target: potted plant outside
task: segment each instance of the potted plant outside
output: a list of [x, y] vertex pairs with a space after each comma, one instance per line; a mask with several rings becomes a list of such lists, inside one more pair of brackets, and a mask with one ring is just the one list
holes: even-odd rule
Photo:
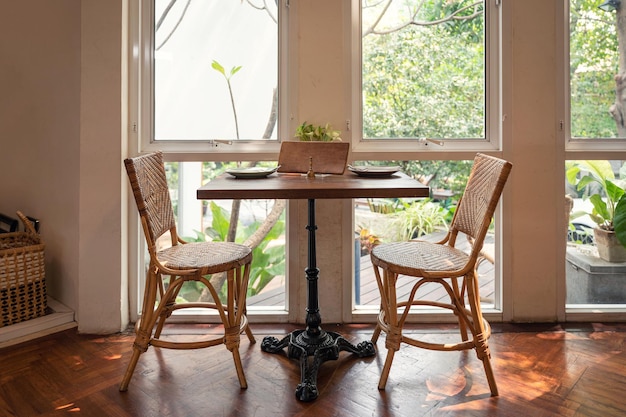
[[568, 164], [566, 174], [568, 182], [576, 186], [577, 191], [587, 190], [583, 197], [591, 202], [592, 208], [591, 212], [579, 211], [571, 214], [572, 219], [587, 214], [597, 224], [594, 228], [594, 237], [600, 258], [610, 262], [626, 262], [626, 199], [625, 195], [626, 181], [626, 165], [622, 166], [620, 173], [620, 178], [616, 178], [611, 164], [605, 160], [590, 160], [582, 161], [578, 160]]

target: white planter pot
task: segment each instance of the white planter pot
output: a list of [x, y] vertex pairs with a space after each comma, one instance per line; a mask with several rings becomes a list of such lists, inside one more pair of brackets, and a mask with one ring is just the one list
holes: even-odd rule
[[614, 232], [596, 228], [594, 228], [594, 237], [600, 258], [609, 262], [626, 262], [626, 249], [618, 240]]

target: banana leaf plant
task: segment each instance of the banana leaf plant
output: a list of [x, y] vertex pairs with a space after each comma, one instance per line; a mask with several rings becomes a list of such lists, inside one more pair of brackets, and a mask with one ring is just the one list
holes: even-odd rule
[[614, 228], [617, 238], [624, 247], [626, 247], [626, 194], [621, 198], [616, 206], [614, 217]]
[[626, 248], [626, 180], [626, 164], [620, 169], [620, 178], [615, 178], [613, 168], [608, 160], [587, 160], [585, 161], [572, 161], [568, 163], [566, 171], [567, 181], [574, 185], [579, 192], [583, 190], [583, 197], [591, 202], [593, 207], [590, 212], [580, 211], [573, 213], [571, 217], [575, 218], [586, 214], [602, 229], [615, 232], [618, 239]]

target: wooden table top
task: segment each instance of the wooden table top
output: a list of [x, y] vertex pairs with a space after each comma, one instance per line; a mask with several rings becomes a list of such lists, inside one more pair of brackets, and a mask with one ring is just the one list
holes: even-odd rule
[[305, 174], [275, 173], [263, 178], [236, 178], [227, 174], [223, 174], [204, 185], [197, 190], [197, 198], [203, 200], [226, 199], [325, 199], [358, 198], [429, 197], [429, 187], [402, 173], [396, 173], [388, 177], [362, 177], [348, 171], [342, 175], [319, 174], [313, 179], [307, 178]]

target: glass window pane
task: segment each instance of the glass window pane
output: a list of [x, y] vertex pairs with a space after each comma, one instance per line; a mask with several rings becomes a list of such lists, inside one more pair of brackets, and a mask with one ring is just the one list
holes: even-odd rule
[[[284, 200], [223, 200], [199, 201], [196, 197], [196, 190], [205, 182], [224, 172], [228, 168], [240, 165], [235, 162], [167, 162], [166, 169], [172, 202], [176, 215], [178, 232], [185, 241], [225, 241], [232, 230], [229, 226], [236, 223], [234, 242], [246, 244], [253, 248], [253, 258], [249, 283], [247, 305], [252, 310], [257, 307], [285, 308], [285, 208], [286, 204]], [[202, 297], [207, 296], [202, 286], [191, 283], [180, 295], [188, 301], [203, 301]], [[266, 231], [263, 235], [252, 235], [261, 229]], [[234, 218], [230, 215], [234, 211], [239, 214]], [[270, 216], [273, 210], [278, 215]], [[211, 283], [219, 282], [212, 279]]]
[[382, 2], [375, 0], [362, 0], [362, 85], [363, 137], [371, 139], [397, 138], [484, 139], [486, 102], [484, 2], [472, 0], [448, 2], [436, 0], [409, 0]]
[[[613, 220], [626, 216], [626, 199], [622, 199], [626, 185], [626, 162], [619, 160], [580, 160], [578, 161], [566, 161], [566, 192], [565, 209], [569, 216], [569, 224], [567, 232], [566, 267], [566, 284], [567, 292], [566, 301], [568, 305], [626, 304], [626, 248], [611, 231], [618, 223]], [[617, 204], [621, 198], [623, 204]], [[598, 231], [599, 227], [606, 231]]]
[[622, 75], [626, 69], [620, 67], [620, 59], [625, 51], [620, 51], [618, 38], [622, 37], [626, 27], [617, 31], [616, 20], [619, 15], [623, 15], [626, 10], [618, 12], [607, 2], [606, 10], [600, 9], [598, 0], [570, 0], [570, 63], [570, 95], [571, 137], [579, 139], [608, 138], [626, 138], [626, 128], [624, 124], [624, 107], [626, 98], [623, 94], [626, 80]]
[[[426, 199], [355, 199], [354, 217], [355, 221], [355, 301], [356, 307], [380, 307], [380, 298], [371, 263], [369, 253], [373, 246], [380, 243], [416, 239], [438, 242], [445, 236], [456, 207], [465, 188], [473, 160], [456, 161], [355, 161], [354, 166], [367, 165], [399, 166], [401, 171], [431, 186], [431, 197]], [[481, 299], [485, 305], [494, 305], [496, 301], [496, 289], [494, 264], [489, 258], [479, 263], [478, 269]], [[434, 298], [445, 298], [448, 294], [438, 285], [427, 284], [418, 291], [418, 297]], [[401, 277], [397, 286], [399, 299], [406, 302], [414, 280], [406, 277]], [[484, 252], [491, 255], [491, 259], [495, 259], [495, 224], [485, 238], [483, 248]], [[459, 236], [457, 247], [468, 252], [470, 243], [463, 236]]]
[[231, 1], [183, 1], [155, 0], [154, 67], [154, 122], [155, 140], [199, 140], [220, 139], [227, 140], [276, 138], [278, 61], [278, 12], [275, 2]]

